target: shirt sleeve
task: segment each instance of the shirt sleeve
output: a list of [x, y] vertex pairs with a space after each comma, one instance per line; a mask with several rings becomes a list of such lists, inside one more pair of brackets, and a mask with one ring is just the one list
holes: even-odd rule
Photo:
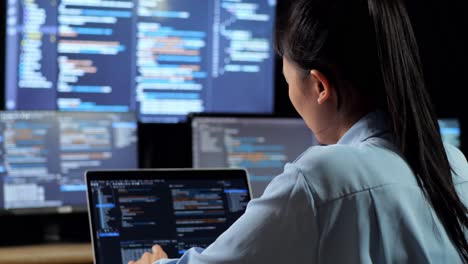
[[315, 222], [316, 217], [311, 194], [303, 176], [298, 169], [291, 166], [287, 166], [284, 173], [278, 176], [269, 184], [262, 197], [252, 200], [248, 205], [245, 213], [225, 232], [212, 244], [204, 250], [199, 248], [193, 248], [187, 251], [180, 259], [160, 260], [154, 264], [226, 264], [241, 263], [245, 264], [252, 263], [294, 263], [294, 260], [314, 259], [317, 230]]

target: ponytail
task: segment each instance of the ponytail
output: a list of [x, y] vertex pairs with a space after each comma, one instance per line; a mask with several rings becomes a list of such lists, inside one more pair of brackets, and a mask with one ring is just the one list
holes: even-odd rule
[[391, 118], [395, 142], [402, 152], [408, 163], [415, 173], [420, 184], [453, 242], [456, 246], [464, 260], [468, 263], [468, 246], [464, 231], [468, 226], [467, 209], [458, 196], [453, 183], [450, 165], [442, 141], [437, 123], [437, 119], [433, 109], [425, 86], [416, 38], [408, 15], [404, 5], [401, 0], [368, 0], [369, 11], [375, 27], [376, 39], [381, 74], [387, 98], [387, 107]]
[[317, 69], [324, 70], [333, 83], [343, 80], [353, 85], [335, 85], [339, 98], [340, 105], [344, 107], [344, 111], [351, 110], [362, 102], [350, 102], [357, 93], [371, 107], [380, 108], [388, 112], [395, 143], [414, 172], [421, 187], [444, 227], [463, 259], [468, 263], [468, 245], [464, 232], [468, 227], [467, 209], [458, 196], [453, 182], [451, 168], [442, 141], [436, 116], [426, 90], [418, 46], [411, 22], [403, 0], [296, 0], [286, 22], [278, 22], [277, 37], [277, 51], [304, 70]]

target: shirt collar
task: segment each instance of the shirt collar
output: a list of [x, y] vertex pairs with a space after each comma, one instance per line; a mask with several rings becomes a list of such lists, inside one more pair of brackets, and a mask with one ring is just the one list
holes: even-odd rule
[[381, 137], [385, 134], [389, 133], [390, 131], [388, 124], [388, 117], [382, 110], [379, 110], [369, 113], [363, 117], [350, 128], [341, 138], [336, 144], [351, 145], [360, 143], [370, 138], [377, 137]]

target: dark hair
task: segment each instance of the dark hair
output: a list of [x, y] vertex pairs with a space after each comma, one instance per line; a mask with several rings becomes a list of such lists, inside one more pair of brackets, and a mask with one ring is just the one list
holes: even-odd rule
[[[468, 246], [464, 231], [468, 226], [467, 209], [460, 199], [454, 187], [451, 169], [440, 134], [436, 115], [426, 90], [418, 46], [411, 22], [403, 0], [298, 0], [293, 2], [286, 23], [278, 22], [277, 37], [277, 49], [280, 55], [284, 56], [303, 70], [319, 69], [335, 84], [344, 80], [352, 85], [335, 85], [341, 105], [353, 108], [353, 100], [348, 100], [349, 96], [357, 95], [372, 107], [384, 109], [389, 115], [395, 143], [414, 172], [421, 187], [463, 259], [468, 262]], [[346, 101], [341, 100], [346, 97]]]

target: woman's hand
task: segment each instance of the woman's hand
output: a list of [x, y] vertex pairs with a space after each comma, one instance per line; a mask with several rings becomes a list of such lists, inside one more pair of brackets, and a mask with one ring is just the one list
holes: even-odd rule
[[141, 258], [137, 261], [131, 261], [127, 263], [129, 264], [152, 264], [157, 261], [161, 259], [168, 258], [167, 254], [164, 251], [159, 245], [154, 245], [152, 248], [152, 253], [147, 252], [143, 254]]

